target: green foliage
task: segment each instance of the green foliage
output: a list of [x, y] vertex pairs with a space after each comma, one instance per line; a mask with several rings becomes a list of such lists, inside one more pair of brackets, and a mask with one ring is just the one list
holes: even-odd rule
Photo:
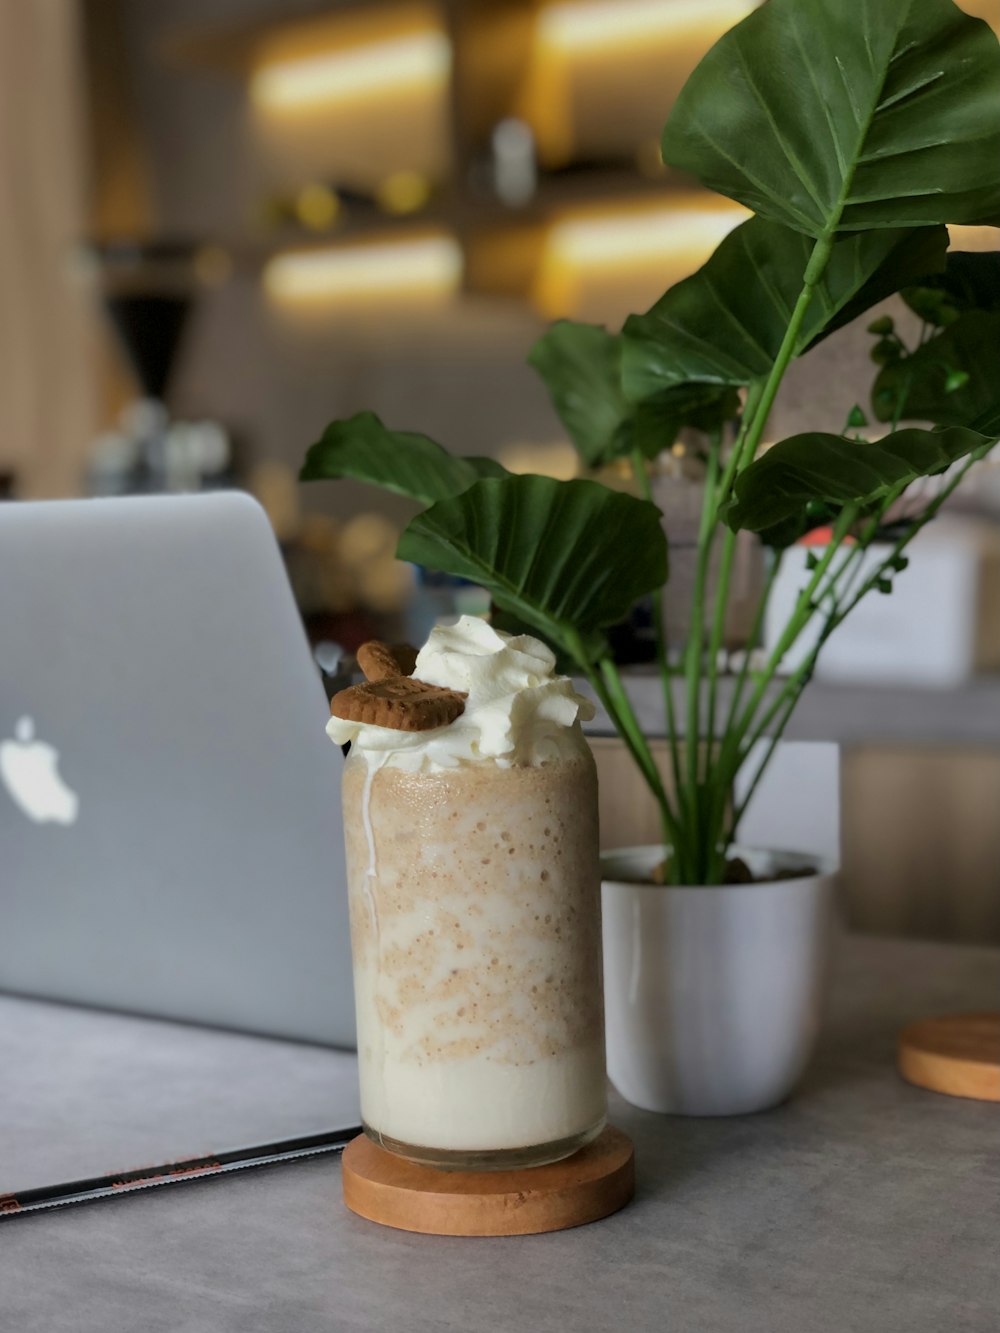
[[724, 385], [683, 382], [660, 386], [637, 402], [627, 398], [622, 387], [623, 338], [597, 326], [565, 320], [556, 322], [535, 344], [527, 358], [544, 382], [563, 425], [585, 463], [592, 469], [637, 450], [651, 459], [670, 447], [683, 426], [709, 430], [738, 413], [738, 398]]
[[[754, 217], [728, 234], [700, 271], [670, 289], [645, 315], [630, 316], [625, 323], [622, 368], [625, 395], [637, 401], [692, 381], [741, 386], [768, 373], [779, 350], [802, 287], [812, 248], [810, 239], [779, 224]], [[943, 268], [948, 236], [943, 226], [894, 229], [849, 237], [834, 245], [826, 271], [815, 288], [795, 342], [794, 354], [803, 352], [904, 285]]]
[[927, 323], [942, 329], [956, 322], [964, 312], [975, 310], [1000, 311], [1000, 253], [951, 251], [947, 256], [945, 270], [935, 274], [930, 269], [918, 285], [904, 287], [901, 293], [903, 299], [917, 315]]
[[892, 338], [881, 338], [870, 351], [870, 358], [875, 364], [885, 366], [890, 365], [898, 361], [904, 355], [904, 349], [898, 339]]
[[663, 138], [663, 156], [668, 165], [689, 172], [711, 188], [741, 202], [758, 214], [818, 239], [849, 231], [949, 222], [988, 223], [1000, 216], [1000, 49], [988, 26], [945, 0], [769, 0], [719, 40], [688, 79], [668, 119]]
[[534, 345], [527, 359], [546, 385], [555, 408], [571, 440], [587, 464], [594, 468], [628, 450], [627, 439], [632, 410], [621, 389], [621, 340], [601, 327], [565, 320], [556, 322]]
[[848, 415], [846, 423], [847, 427], [851, 429], [859, 429], [864, 427], [869, 423], [866, 414], [859, 404], [855, 404], [851, 409]]
[[328, 426], [320, 440], [310, 448], [300, 474], [302, 480], [340, 479], [347, 478], [376, 485], [426, 504], [460, 493], [482, 477], [507, 475], [500, 464], [489, 458], [459, 458], [450, 454], [426, 435], [388, 430], [374, 413], [366, 411]]
[[920, 419], [943, 425], [967, 426], [986, 435], [1000, 435], [1000, 309], [996, 310], [970, 310], [910, 354], [885, 365], [875, 381], [872, 394], [873, 410], [879, 420]]
[[790, 521], [798, 526], [800, 535], [813, 525], [807, 520], [806, 507], [813, 500], [840, 507], [852, 503], [863, 512], [919, 478], [934, 475], [983, 447], [989, 441], [975, 431], [957, 428], [929, 431], [912, 428], [893, 432], [876, 442], [858, 441], [820, 432], [801, 433], [776, 444], [742, 473], [723, 515], [730, 528], [762, 532]]
[[908, 305], [937, 331], [911, 351], [899, 344], [899, 353], [886, 361], [872, 389], [872, 404], [879, 420], [919, 419], [945, 425], [967, 426], [987, 435], [1000, 435], [1000, 252], [953, 252], [948, 255], [944, 271], [926, 278], [901, 292]]
[[499, 606], [511, 612], [574, 656], [577, 636], [583, 640], [588, 654], [595, 657], [603, 647], [602, 629], [622, 620], [639, 597], [663, 585], [667, 575], [667, 548], [657, 507], [586, 480], [559, 481], [535, 475], [482, 480], [460, 495], [439, 502], [410, 522], [397, 551], [402, 559], [470, 579], [488, 589]]
[[[503, 611], [547, 638], [587, 675], [658, 803], [673, 882], [719, 884], [739, 821], [828, 637], [866, 594], [889, 591], [906, 565], [905, 548], [1000, 433], [1000, 254], [945, 254], [947, 222], [1000, 223], [1000, 46], [988, 27], [947, 0], [768, 0], [712, 47], [680, 93], [664, 132], [664, 160], [756, 211], [699, 269], [617, 333], [561, 320], [538, 341], [529, 356], [586, 466], [628, 457], [641, 495], [652, 494], [646, 466], [686, 426], [705, 430], [706, 476], [688, 644], [683, 654], [686, 735], [716, 740], [681, 753], [660, 592], [667, 575], [667, 543], [657, 507], [593, 482], [510, 476], [491, 460], [453, 457], [425, 436], [389, 431], [369, 412], [333, 424], [309, 453], [302, 475], [308, 479], [348, 477], [385, 487], [431, 507], [411, 522], [399, 545], [401, 558], [477, 581]], [[934, 333], [911, 351], [888, 314], [873, 319], [874, 407], [878, 420], [921, 419], [938, 429], [894, 429], [877, 442], [818, 432], [800, 433], [755, 458], [789, 363], [897, 290]], [[830, 528], [829, 543], [810, 552], [802, 590], [762, 669], [751, 669], [748, 653], [723, 721], [716, 696], [737, 530], [749, 529], [777, 550], [822, 525]], [[652, 592], [672, 770], [669, 795], [620, 679], [604, 632]], [[898, 505], [911, 483], [951, 468], [931, 497]], [[846, 432], [867, 426], [854, 386], [845, 386]], [[810, 626], [815, 645], [787, 677], [780, 666]], [[736, 777], [767, 740], [739, 805], [732, 798]], [[889, 542], [885, 555], [862, 567], [860, 557]], [[756, 615], [765, 624], [769, 579]]]

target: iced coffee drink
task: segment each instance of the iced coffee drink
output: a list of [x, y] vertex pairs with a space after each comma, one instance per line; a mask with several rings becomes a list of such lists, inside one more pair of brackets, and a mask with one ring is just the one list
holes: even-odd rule
[[472, 1169], [542, 1164], [570, 1154], [601, 1132], [606, 1112], [602, 1002], [596, 775], [578, 720], [590, 707], [554, 669], [553, 654], [535, 638], [503, 636], [481, 620], [465, 616], [456, 626], [433, 630], [410, 678], [460, 698], [462, 712], [444, 725], [418, 731], [334, 717], [328, 727], [333, 740], [352, 742], [343, 787], [363, 1121], [369, 1136], [390, 1150], [427, 1164]]

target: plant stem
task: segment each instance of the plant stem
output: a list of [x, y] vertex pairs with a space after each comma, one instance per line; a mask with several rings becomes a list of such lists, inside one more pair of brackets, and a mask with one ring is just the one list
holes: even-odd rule
[[[750, 783], [748, 790], [742, 800], [734, 810], [728, 835], [730, 839], [737, 835], [740, 823], [775, 752], [799, 699], [811, 675], [816, 660], [813, 654], [808, 673], [797, 690], [789, 694], [784, 713], [773, 734]], [[746, 750], [743, 763], [752, 749], [752, 745]]]
[[717, 520], [717, 501], [716, 490], [721, 442], [717, 431], [711, 439], [704, 486], [704, 493], [698, 539], [698, 553], [692, 597], [691, 615], [685, 659], [686, 693], [687, 699], [686, 722], [688, 812], [693, 821], [692, 838], [696, 841], [699, 835], [697, 790], [699, 781], [700, 709], [704, 640], [705, 595], [711, 547], [711, 538]]
[[635, 714], [615, 663], [609, 656], [603, 656], [598, 663], [605, 692], [613, 704], [615, 713], [620, 722], [624, 734], [631, 742], [647, 775], [647, 779], [658, 799], [666, 804], [666, 795], [656, 764]]
[[[714, 596], [713, 621], [709, 644], [708, 679], [708, 722], [706, 730], [710, 740], [714, 739], [717, 683], [718, 677], [718, 657], [724, 635], [728, 608], [731, 576], [736, 547], [737, 534], [727, 527], [724, 536], [722, 557]], [[763, 389], [762, 381], [753, 381], [749, 387], [740, 428], [714, 499], [714, 512], [704, 551], [699, 551], [699, 558], [703, 556], [706, 569], [710, 568], [711, 555], [718, 526], [718, 512], [721, 502], [727, 498], [735, 478], [752, 456], [747, 454], [744, 447], [750, 423], [755, 415]]]
[[[812, 675], [821, 650], [828, 638], [864, 597], [878, 585], [879, 581], [893, 570], [893, 562], [919, 532], [935, 515], [961, 482], [971, 467], [987, 455], [994, 446], [989, 444], [970, 455], [953, 479], [925, 509], [921, 515], [894, 544], [886, 557], [858, 590], [844, 602], [838, 598], [823, 627], [819, 639], [805, 660], [788, 680], [777, 697], [757, 723], [753, 734], [749, 739], [740, 762], [744, 762], [756, 743], [762, 739], [774, 718], [782, 713], [746, 794], [734, 813], [729, 836], [734, 835], [782, 736], [798, 701]], [[899, 497], [901, 487], [888, 496], [879, 513], [871, 518], [864, 534], [818, 600], [836, 592], [836, 585], [853, 566], [855, 555], [860, 556], [869, 546], [883, 516]], [[852, 593], [859, 564], [852, 571], [842, 595]]]
[[815, 595], [851, 526], [857, 517], [857, 505], [850, 503], [844, 507], [835, 524], [829, 545], [813, 571], [812, 576], [800, 594], [789, 620], [758, 679], [750, 700], [734, 726], [726, 735], [720, 762], [724, 774], [729, 774], [732, 781], [739, 766], [739, 751], [744, 738], [754, 721], [758, 710], [783, 659], [810, 621], [816, 610]]
[[832, 230], [816, 239], [803, 276], [803, 285], [770, 372], [764, 385], [743, 442], [743, 452], [750, 461], [755, 455], [781, 382], [795, 351], [796, 342], [815, 290], [824, 273], [832, 251]]
[[[646, 775], [646, 780], [658, 802], [665, 840], [676, 853], [682, 842], [682, 836], [677, 817], [672, 807], [654, 758], [637, 719], [613, 658], [606, 656], [600, 659], [599, 666], [606, 692], [613, 705], [617, 727]], [[675, 866], [679, 860], [676, 855], [671, 859]]]
[[[741, 820], [771, 760], [804, 689], [812, 678], [820, 653], [827, 640], [843, 618], [837, 585], [848, 575], [843, 594], [847, 593], [853, 585], [856, 573], [855, 562], [862, 555], [879, 523], [879, 514], [870, 519], [865, 535], [849, 551], [847, 557], [832, 575], [827, 586], [814, 599], [817, 606], [832, 595], [834, 604], [824, 624], [818, 639], [806, 658], [788, 680], [758, 723], [743, 752], [740, 765], [746, 761], [755, 745], [763, 739], [772, 720], [781, 713], [766, 750], [755, 772], [748, 791], [734, 811], [730, 833], [731, 837], [736, 835]], [[898, 497], [893, 493], [879, 512], [884, 513]]]
[[[655, 762], [616, 672], [617, 688], [613, 691], [593, 668], [577, 632], [568, 625], [564, 629], [564, 640], [571, 655], [584, 674], [632, 758], [652, 793], [660, 813], [660, 823], [664, 831], [664, 841], [673, 843], [678, 835], [677, 825]], [[606, 656], [600, 663], [602, 672], [610, 661]]]
[[729, 609], [729, 593], [736, 546], [737, 534], [727, 527], [724, 537], [722, 553], [715, 593], [713, 616], [708, 646], [708, 703], [706, 732], [710, 740], [714, 739], [715, 731], [719, 667], [718, 662], [722, 646]]
[[[708, 830], [721, 829], [727, 798], [726, 791], [720, 792], [715, 773], [715, 754], [716, 714], [719, 667], [718, 661], [728, 616], [730, 585], [738, 535], [727, 527], [724, 534], [722, 553], [713, 601], [712, 627], [709, 642], [707, 670], [708, 680], [708, 713], [706, 726], [707, 742], [705, 782], [707, 802]], [[716, 493], [713, 520], [703, 552], [706, 568], [710, 569], [711, 554], [718, 528], [718, 513], [720, 505], [728, 496], [736, 476], [745, 468], [752, 457], [744, 448], [750, 424], [754, 419], [764, 387], [763, 381], [757, 380], [749, 384], [739, 431]], [[724, 865], [724, 848], [713, 845], [718, 841], [710, 836], [706, 841], [712, 844], [708, 849], [707, 878], [709, 882], [721, 881]]]
[[[669, 744], [675, 789], [679, 803], [683, 798], [682, 773], [669, 657], [668, 638], [663, 606], [664, 588], [653, 593], [653, 623], [657, 664], [661, 680], [664, 702], [665, 727]], [[634, 449], [631, 456], [632, 467], [638, 490], [642, 498], [654, 504], [653, 496], [645, 458], [640, 450]]]
[[[834, 604], [819, 641], [810, 656], [813, 665], [808, 668], [810, 677], [821, 646], [840, 622], [836, 618], [840, 612], [841, 598], [850, 593], [862, 568], [862, 558], [877, 532], [883, 518], [905, 489], [905, 482], [890, 491], [877, 512], [871, 516], [839, 567], [832, 575], [826, 587], [819, 591], [813, 600], [817, 609], [828, 597], [834, 597]], [[794, 684], [801, 671], [801, 667], [792, 677], [757, 724], [755, 731], [748, 744], [747, 750], [762, 737], [773, 718], [780, 709], [787, 689]], [[737, 700], [735, 695], [726, 730], [731, 728], [735, 717]], [[802, 683], [802, 689], [808, 682], [808, 676]], [[794, 695], [796, 700], [801, 693], [801, 689]], [[846, 582], [842, 588], [838, 587], [845, 578]], [[772, 581], [776, 570], [772, 569]], [[784, 728], [784, 719], [780, 725]]]
[[[725, 536], [722, 560], [714, 596], [712, 623], [708, 644], [708, 711], [705, 732], [710, 748], [714, 740], [718, 660], [725, 628], [726, 615], [728, 608], [728, 595], [733, 553], [735, 549], [735, 534], [727, 528]], [[712, 499], [712, 511], [703, 546], [699, 551], [699, 559], [706, 581], [711, 569], [711, 553], [718, 522], [719, 497], [723, 492], [721, 485]], [[715, 436], [710, 443], [717, 460], [721, 452], [721, 436]], [[738, 466], [740, 450], [739, 445], [734, 445], [731, 462]], [[711, 477], [706, 476], [706, 489], [711, 483]], [[710, 758], [705, 762], [710, 770]], [[699, 546], [702, 547], [702, 540], [699, 536]]]
[[[725, 751], [725, 739], [733, 732], [736, 719], [750, 673], [751, 654], [762, 630], [772, 590], [782, 563], [784, 552], [779, 550], [775, 555], [764, 583], [738, 677], [735, 683], [723, 731], [723, 745], [719, 760], [720, 765]], [[710, 781], [713, 791], [711, 807], [711, 822], [720, 828], [719, 878], [725, 866], [724, 848], [731, 840], [738, 821], [733, 820], [729, 832], [725, 830], [726, 813], [731, 794], [731, 787], [742, 760], [738, 760], [733, 767], [731, 776], [713, 770]]]
[[[768, 728], [773, 720], [789, 700], [796, 701], [807, 683], [812, 672], [816, 650], [815, 646], [808, 656], [783, 683], [780, 689], [761, 717], [755, 722], [753, 732], [746, 741], [739, 759], [740, 765], [745, 761], [754, 745], [766, 735]], [[823, 643], [828, 635], [825, 631], [821, 636]]]
[[[806, 658], [790, 677], [757, 725], [753, 734], [747, 742], [738, 761], [738, 767], [742, 767], [758, 742], [763, 739], [772, 720], [781, 712], [780, 717], [744, 797], [734, 810], [728, 835], [730, 839], [737, 835], [740, 823], [773, 756], [801, 696], [812, 677], [821, 649], [839, 622], [835, 619], [840, 606], [835, 602], [817, 641]], [[817, 605], [835, 592], [837, 584], [851, 566], [855, 553], [863, 549], [859, 546], [851, 549], [847, 558], [832, 576], [828, 585], [815, 600]]]
[[[706, 569], [710, 568], [710, 560], [718, 525], [718, 512], [721, 504], [728, 496], [735, 478], [748, 461], [744, 446], [750, 423], [756, 412], [763, 388], [762, 381], [753, 381], [749, 386], [739, 431], [714, 497], [714, 511], [704, 550], [699, 550], [699, 559], [703, 558]], [[714, 731], [714, 694], [718, 652], [724, 633], [728, 604], [729, 587], [737, 534], [727, 527], [725, 533], [719, 576], [714, 597], [713, 622], [710, 643], [709, 678], [710, 683], [709, 700], [711, 724], [708, 729], [710, 736]]]
[[767, 610], [772, 592], [783, 562], [785, 550], [779, 550], [774, 553], [770, 569], [767, 573], [751, 628], [743, 661], [733, 688], [733, 692], [723, 732], [728, 733], [734, 724], [750, 672], [751, 655], [763, 631]]
[[736, 476], [746, 465], [748, 460], [744, 447], [750, 426], [756, 416], [764, 389], [764, 380], [753, 380], [748, 387], [739, 431], [721, 478], [718, 489], [716, 509], [728, 496]]
[[953, 478], [926, 507], [920, 517], [913, 522], [891, 547], [887, 557], [845, 606], [838, 610], [834, 628], [841, 623], [867, 593], [877, 586], [878, 582], [893, 570], [893, 563], [905, 548], [936, 514], [961, 483], [971, 468], [987, 456], [995, 446], [995, 441], [983, 445], [968, 456]]
[[607, 655], [599, 660], [600, 671], [595, 671], [577, 630], [573, 626], [563, 625], [563, 638], [568, 651], [583, 671], [618, 734], [626, 745], [657, 803], [665, 842], [673, 846], [680, 838], [676, 816], [671, 807], [657, 767], [613, 661]]
[[[762, 385], [758, 382], [750, 386], [743, 424], [716, 498], [716, 521], [720, 504], [728, 498], [736, 477], [754, 459], [782, 379], [795, 352], [797, 340], [816, 287], [824, 273], [831, 254], [833, 226], [816, 240], [803, 276], [803, 284], [770, 371]], [[711, 736], [707, 782], [711, 792], [709, 820], [712, 827], [722, 829], [730, 790], [737, 771], [741, 729], [734, 734], [728, 727], [718, 758], [714, 761]], [[712, 643], [721, 646], [728, 604], [731, 573], [736, 541], [735, 533], [727, 531], [719, 582], [716, 591]], [[709, 664], [709, 709], [714, 734], [715, 695], [717, 684], [717, 659]], [[717, 866], [724, 852], [713, 848], [708, 853]], [[755, 693], [755, 706], [767, 688], [766, 682]]]

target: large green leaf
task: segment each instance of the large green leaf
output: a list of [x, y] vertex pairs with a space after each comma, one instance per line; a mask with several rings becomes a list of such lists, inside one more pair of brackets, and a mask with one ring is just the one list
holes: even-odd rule
[[[754, 217], [728, 235], [701, 269], [669, 290], [645, 315], [632, 316], [625, 322], [621, 380], [629, 398], [641, 399], [691, 380], [740, 386], [769, 372], [790, 321], [813, 245], [808, 238], [781, 225]], [[807, 309], [794, 350], [797, 355], [896, 290], [943, 268], [948, 240], [946, 227], [883, 230], [848, 237], [834, 244], [827, 269]]]
[[566, 650], [575, 630], [594, 652], [601, 629], [622, 620], [638, 598], [663, 585], [667, 575], [667, 551], [660, 511], [653, 505], [587, 480], [558, 481], [536, 475], [482, 480], [459, 496], [439, 502], [410, 522], [397, 549], [400, 558], [436, 570], [468, 578], [488, 589], [497, 604], [534, 627]]
[[302, 480], [337, 479], [348, 478], [376, 485], [426, 504], [460, 493], [485, 476], [506, 476], [506, 472], [499, 463], [487, 458], [460, 458], [450, 454], [426, 435], [388, 430], [374, 413], [365, 410], [350, 418], [332, 423], [309, 451], [300, 474]]
[[632, 409], [621, 390], [621, 345], [619, 337], [598, 326], [565, 320], [554, 323], [536, 342], [527, 359], [546, 385], [556, 411], [581, 457], [592, 467], [598, 466], [627, 448], [624, 437]]
[[[843, 505], [852, 501], [865, 508], [886, 497], [896, 487], [939, 472], [960, 459], [990, 444], [981, 433], [960, 428], [937, 430], [903, 429], [872, 443], [819, 432], [804, 433], [779, 442], [747, 468], [736, 481], [733, 498], [724, 508], [724, 518], [731, 528], [761, 532], [793, 525], [811, 503]], [[787, 541], [791, 533], [786, 529], [782, 540]]]
[[926, 322], [938, 327], [946, 327], [956, 321], [964, 312], [974, 310], [1000, 310], [1000, 251], [977, 252], [953, 251], [948, 254], [945, 270], [903, 290], [901, 294], [905, 302]]
[[872, 394], [872, 406], [879, 420], [912, 419], [931, 421], [936, 424], [966, 426], [988, 435], [1000, 434], [1000, 311], [971, 310], [908, 356], [883, 367], [874, 384]]
[[627, 400], [622, 390], [622, 336], [610, 333], [602, 327], [570, 321], [557, 321], [535, 344], [528, 358], [546, 385], [557, 412], [580, 455], [590, 467], [598, 467], [637, 448], [649, 458], [669, 448], [684, 425], [707, 430], [738, 413], [738, 401], [726, 388], [706, 383], [673, 384], [638, 403]]
[[765, 216], [814, 237], [872, 228], [947, 222], [991, 222], [1000, 214], [1000, 46], [986, 23], [968, 16], [950, 0], [769, 0], [716, 42], [681, 90], [662, 137], [664, 160]]
[[681, 429], [689, 428], [706, 433], [713, 433], [740, 415], [740, 400], [737, 390], [728, 386], [701, 382], [692, 382], [675, 385], [633, 404], [630, 428], [624, 435], [630, 445], [648, 458], [654, 458], [673, 443]]

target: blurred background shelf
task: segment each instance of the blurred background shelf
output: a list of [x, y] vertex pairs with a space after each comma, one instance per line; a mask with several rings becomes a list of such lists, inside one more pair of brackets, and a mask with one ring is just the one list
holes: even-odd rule
[[[686, 74], [715, 37], [752, 6], [748, 0], [451, 0], [365, 0], [287, 5], [271, 0], [75, 0], [82, 148], [88, 167], [69, 227], [98, 262], [90, 274], [102, 297], [122, 280], [121, 248], [133, 247], [130, 288], [163, 286], [163, 244], [188, 239], [188, 314], [164, 383], [165, 404], [172, 418], [222, 422], [233, 441], [238, 480], [259, 492], [288, 495], [301, 454], [328, 420], [370, 406], [390, 423], [423, 429], [451, 449], [499, 456], [565, 476], [573, 458], [558, 421], [524, 358], [549, 319], [567, 316], [615, 323], [700, 264], [743, 211], [665, 172], [657, 150], [661, 125]], [[80, 489], [97, 440], [113, 434], [136, 389], [134, 356], [97, 325], [90, 346], [96, 391], [62, 471], [22, 480], [24, 492]], [[344, 520], [370, 508], [397, 526], [413, 512], [409, 504], [348, 485], [312, 488], [295, 501], [302, 513]]]
[[[846, 747], [862, 744], [891, 745], [910, 742], [920, 746], [962, 746], [1000, 749], [1000, 675], [974, 679], [954, 688], [921, 688], [905, 685], [843, 684], [814, 681], [807, 686], [785, 733], [787, 740], [833, 740]], [[662, 687], [658, 675], [642, 668], [632, 668], [624, 674], [627, 691], [644, 732], [654, 736], [664, 736]], [[613, 735], [613, 728], [595, 699], [597, 714], [586, 730], [599, 735]], [[732, 696], [733, 678], [720, 678], [719, 708], [724, 718]], [[681, 682], [674, 687], [679, 718], [684, 716]], [[593, 696], [582, 678], [575, 685], [583, 692]]]
[[[495, 456], [513, 470], [575, 476], [581, 465], [524, 357], [549, 320], [566, 316], [614, 326], [699, 266], [743, 212], [662, 168], [658, 146], [661, 127], [687, 74], [718, 36], [751, 9], [755, 0], [73, 0], [0, 6], [0, 108], [12, 130], [0, 139], [0, 167], [17, 185], [16, 207], [5, 211], [0, 256], [5, 296], [0, 332], [0, 493], [24, 497], [239, 485], [258, 495], [272, 519], [309, 632], [353, 646], [372, 633], [422, 635], [433, 615], [484, 609], [482, 594], [422, 580], [392, 557], [412, 504], [351, 482], [300, 488], [295, 477], [305, 451], [330, 420], [372, 408], [392, 427], [425, 432], [454, 452]], [[1000, 937], [1000, 682], [974, 679], [953, 692], [812, 684], [788, 734], [843, 743], [846, 886], [854, 924], [957, 938]], [[769, 426], [772, 439], [806, 428], [836, 431], [872, 379], [864, 322], [841, 331], [791, 368]], [[682, 603], [699, 485], [685, 458], [663, 458], [654, 481], [671, 537], [673, 604]], [[1000, 525], [1000, 468], [993, 466], [962, 499], [981, 521]], [[656, 685], [633, 678], [639, 712], [656, 730]], [[995, 228], [954, 230], [956, 246], [996, 248]], [[997, 0], [960, 0], [964, 7], [1000, 26]], [[734, 581], [753, 594], [755, 562], [742, 557]], [[875, 311], [905, 320], [898, 302]]]

